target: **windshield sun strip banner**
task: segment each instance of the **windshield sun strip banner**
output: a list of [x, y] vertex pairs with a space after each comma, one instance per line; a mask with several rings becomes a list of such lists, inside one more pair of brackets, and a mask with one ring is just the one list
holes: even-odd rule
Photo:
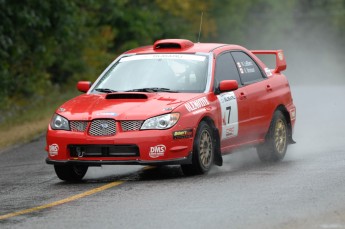
[[193, 55], [185, 54], [151, 54], [149, 55], [137, 55], [125, 57], [121, 58], [119, 62], [124, 62], [138, 60], [142, 60], [153, 59], [151, 60], [158, 59], [172, 59], [191, 60], [203, 62], [204, 60], [205, 62], [206, 56]]

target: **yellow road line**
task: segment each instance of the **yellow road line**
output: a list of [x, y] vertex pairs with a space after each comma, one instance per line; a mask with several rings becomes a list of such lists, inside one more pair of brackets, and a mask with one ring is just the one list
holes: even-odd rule
[[38, 211], [45, 209], [54, 207], [55, 206], [67, 203], [84, 197], [100, 192], [105, 190], [119, 185], [125, 182], [126, 181], [115, 181], [99, 187], [70, 197], [54, 202], [48, 204], [35, 207], [28, 209], [22, 210], [17, 212], [9, 213], [4, 215], [0, 215], [0, 220], [7, 219], [13, 217]]
[[142, 170], [146, 171], [144, 170], [150, 170], [156, 168], [156, 166], [145, 166]]

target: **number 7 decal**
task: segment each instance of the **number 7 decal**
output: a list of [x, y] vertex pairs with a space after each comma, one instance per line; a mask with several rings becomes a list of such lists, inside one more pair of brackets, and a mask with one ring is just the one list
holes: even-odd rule
[[227, 124], [231, 123], [230, 122], [231, 106], [229, 106], [225, 108], [227, 109], [225, 110], [229, 110], [228, 116], [228, 120]]
[[238, 131], [239, 127], [238, 122], [238, 109], [237, 100], [235, 94], [232, 92], [228, 92], [226, 93], [222, 93], [221, 95], [217, 95], [217, 97], [220, 103], [221, 112], [222, 116], [222, 139], [225, 139], [235, 137], [238, 135]]

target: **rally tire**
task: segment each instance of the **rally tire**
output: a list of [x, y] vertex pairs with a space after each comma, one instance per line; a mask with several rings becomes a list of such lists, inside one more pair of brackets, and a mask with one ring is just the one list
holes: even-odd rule
[[288, 127], [287, 122], [285, 117], [281, 111], [277, 110], [274, 114], [270, 126], [269, 130], [266, 137], [265, 143], [257, 147], [257, 151], [259, 159], [264, 162], [276, 162], [282, 160], [286, 154], [288, 142]]
[[206, 122], [202, 121], [199, 125], [194, 139], [193, 148], [192, 164], [187, 164], [181, 165], [182, 170], [184, 174], [188, 176], [193, 175], [203, 174], [208, 172], [213, 164], [214, 160], [215, 144], [213, 133], [211, 128]]
[[85, 175], [88, 169], [88, 166], [82, 165], [54, 165], [54, 167], [56, 174], [59, 178], [60, 179], [69, 182], [78, 182], [82, 180], [82, 179]]

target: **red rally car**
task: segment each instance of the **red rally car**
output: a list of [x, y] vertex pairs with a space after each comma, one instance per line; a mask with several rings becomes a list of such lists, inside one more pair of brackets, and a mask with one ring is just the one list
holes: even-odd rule
[[[207, 43], [194, 43], [188, 40], [178, 39], [157, 40], [153, 45], [138, 48], [124, 53], [111, 63], [94, 83], [83, 81], [77, 83], [78, 90], [85, 93], [65, 103], [56, 110], [48, 127], [46, 149], [48, 153], [47, 164], [53, 164], [57, 175], [60, 179], [68, 181], [77, 181], [82, 179], [89, 166], [95, 166], [119, 164], [166, 165], [179, 164], [186, 175], [201, 174], [207, 172], [213, 164], [222, 166], [222, 155], [230, 153], [237, 148], [245, 146], [255, 146], [259, 157], [263, 161], [278, 161], [284, 158], [288, 144], [294, 143], [292, 136], [296, 115], [296, 109], [294, 105], [288, 81], [281, 72], [286, 69], [286, 62], [282, 50], [262, 50], [250, 51], [238, 45]], [[275, 55], [276, 63], [275, 69], [269, 69], [255, 54]]]

